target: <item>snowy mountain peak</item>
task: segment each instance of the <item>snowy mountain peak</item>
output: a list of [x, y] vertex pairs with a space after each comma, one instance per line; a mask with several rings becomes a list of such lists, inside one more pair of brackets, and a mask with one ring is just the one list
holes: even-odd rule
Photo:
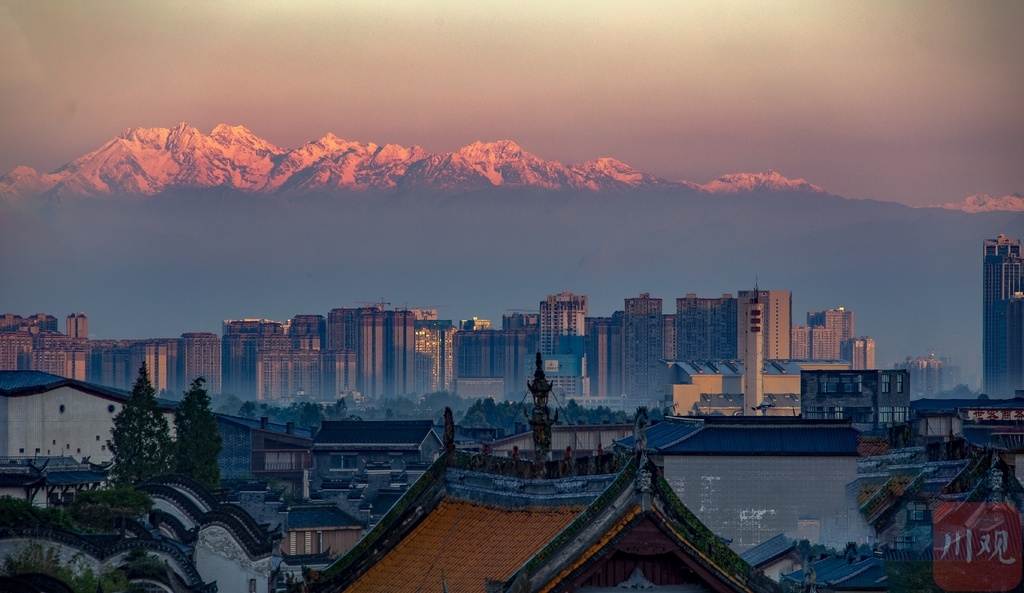
[[714, 193], [731, 193], [762, 190], [775, 191], [800, 191], [816, 193], [824, 193], [823, 189], [802, 179], [788, 179], [770, 168], [759, 173], [740, 173], [724, 175], [699, 187], [704, 191]]
[[637, 170], [614, 158], [604, 157], [570, 166], [533, 155], [512, 140], [478, 141], [451, 152], [431, 153], [418, 146], [381, 145], [344, 140], [331, 133], [294, 149], [279, 148], [240, 125], [219, 124], [207, 135], [184, 122], [170, 128], [129, 128], [104, 145], [50, 173], [40, 174], [28, 167], [20, 167], [0, 178], [0, 197], [7, 199], [44, 194], [56, 197], [135, 195], [154, 195], [168, 190], [220, 187], [258, 193], [349, 191], [406, 188], [421, 188], [460, 191], [489, 186], [533, 187], [551, 190], [571, 189], [596, 191], [664, 187], [683, 187], [712, 193], [763, 190], [823, 191], [801, 179], [790, 180], [772, 170], [726, 175], [703, 186], [686, 181], [670, 182]]
[[962, 202], [938, 204], [928, 207], [952, 210], [958, 210], [967, 213], [974, 213], [998, 211], [1024, 212], [1024, 195], [1016, 192], [1002, 197], [994, 197], [987, 194], [978, 194], [967, 197]]

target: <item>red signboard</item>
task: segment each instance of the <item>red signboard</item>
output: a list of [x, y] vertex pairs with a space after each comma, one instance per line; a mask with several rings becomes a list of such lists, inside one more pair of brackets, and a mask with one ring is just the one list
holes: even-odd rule
[[945, 502], [933, 512], [933, 574], [936, 585], [947, 591], [1006, 591], [1018, 586], [1022, 576], [1022, 529], [1020, 512], [1010, 503], [969, 503]]

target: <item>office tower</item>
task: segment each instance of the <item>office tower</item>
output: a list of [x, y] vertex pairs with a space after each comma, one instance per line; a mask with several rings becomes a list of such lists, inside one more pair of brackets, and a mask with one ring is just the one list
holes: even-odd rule
[[676, 327], [677, 323], [675, 314], [665, 314], [663, 317], [663, 323], [662, 334], [663, 348], [661, 358], [667, 360], [676, 360]]
[[[790, 342], [792, 323], [792, 298], [789, 290], [760, 290], [756, 296], [763, 309], [763, 321], [760, 334], [764, 343], [763, 351], [765, 359], [790, 359]], [[745, 356], [746, 346], [743, 340], [747, 334], [746, 327], [746, 321], [739, 316], [737, 331], [737, 351], [739, 356]], [[738, 291], [738, 300], [741, 304], [756, 295], [751, 291]]]
[[323, 315], [297, 315], [292, 318], [289, 325], [288, 332], [291, 344], [291, 348], [299, 350], [327, 350], [327, 323]]
[[690, 293], [683, 298], [676, 299], [676, 347], [675, 358], [679, 360], [730, 360], [738, 358], [737, 344], [738, 310], [738, 301], [729, 294], [725, 294], [720, 298], [698, 298], [696, 294]]
[[905, 361], [894, 365], [896, 370], [905, 370], [909, 372], [909, 390], [912, 398], [933, 398], [944, 389], [943, 384], [942, 361], [932, 354], [926, 357], [906, 357]]
[[[744, 383], [743, 416], [756, 415], [763, 398], [763, 370], [765, 347], [765, 342], [758, 338], [762, 334], [767, 316], [767, 307], [760, 301], [761, 295], [768, 291], [755, 291], [740, 299], [742, 309], [741, 316], [743, 323], [744, 335], [741, 341], [744, 345]], [[787, 326], [786, 330], [788, 338], [789, 330]]]
[[[1006, 311], [1007, 373], [1007, 393], [1013, 393], [1024, 388], [1024, 293], [1015, 293], [1006, 305]], [[950, 383], [947, 388], [951, 388], [957, 383]]]
[[876, 369], [875, 362], [875, 341], [869, 337], [860, 337], [843, 341], [840, 345], [840, 359], [851, 362], [851, 370], [869, 370]]
[[200, 377], [205, 379], [204, 388], [211, 394], [220, 394], [222, 389], [222, 362], [221, 339], [215, 334], [206, 332], [182, 333], [181, 340], [181, 361], [183, 388], [187, 390], [194, 380]]
[[610, 317], [588, 317], [585, 321], [586, 332], [585, 347], [591, 395], [597, 397], [620, 397], [623, 393], [623, 311], [617, 311]]
[[558, 344], [558, 338], [562, 336], [583, 336], [585, 329], [585, 320], [588, 308], [588, 300], [586, 295], [575, 295], [568, 290], [557, 295], [549, 295], [545, 300], [540, 302], [540, 353], [545, 354], [553, 354]]
[[623, 322], [623, 345], [625, 393], [630, 397], [650, 399], [656, 396], [661, 386], [661, 360], [663, 349], [663, 330], [662, 299], [650, 297], [650, 293], [642, 293], [636, 298], [625, 298]]
[[456, 330], [450, 320], [430, 320], [416, 319], [414, 323], [415, 327], [415, 369], [414, 392], [422, 394], [444, 391], [453, 392], [453, 374], [454, 370], [453, 341]]
[[66, 319], [66, 332], [69, 337], [79, 339], [88, 339], [88, 320], [83, 312], [69, 314]]
[[1009, 238], [1002, 234], [996, 238], [983, 241], [983, 389], [989, 396], [1000, 397], [1013, 394], [1009, 391], [1007, 372], [1008, 345], [1007, 340], [1007, 307], [1014, 294], [1022, 291], [1021, 280], [1021, 244], [1019, 240]]
[[32, 360], [32, 336], [26, 331], [5, 331], [0, 333], [0, 370], [31, 370]]

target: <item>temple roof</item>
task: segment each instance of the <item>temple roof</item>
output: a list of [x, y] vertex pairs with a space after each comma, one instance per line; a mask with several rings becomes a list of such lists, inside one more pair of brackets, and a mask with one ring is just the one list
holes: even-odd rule
[[345, 591], [388, 591], [394, 593], [441, 590], [442, 576], [450, 591], [482, 591], [486, 579], [507, 580], [523, 564], [579, 514], [584, 506], [568, 506], [508, 508], [444, 497], [433, 511], [401, 542]]
[[509, 591], [526, 581], [532, 591], [553, 591], [602, 578], [598, 572], [624, 550], [653, 545], [659, 558], [670, 558], [679, 573], [721, 592], [775, 591], [777, 586], [756, 573], [684, 506], [645, 455], [607, 455], [535, 464], [522, 460], [452, 451], [441, 456], [367, 535], [356, 546], [323, 572], [323, 579], [313, 585], [312, 591], [440, 591], [445, 585], [450, 593]]

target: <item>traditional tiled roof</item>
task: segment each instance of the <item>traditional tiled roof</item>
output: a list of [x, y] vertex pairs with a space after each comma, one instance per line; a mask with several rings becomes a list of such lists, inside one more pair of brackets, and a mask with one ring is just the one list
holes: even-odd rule
[[846, 421], [805, 421], [782, 418], [760, 417], [747, 419], [724, 417], [706, 417], [702, 428], [691, 432], [672, 444], [653, 449], [662, 454], [750, 455], [857, 456], [857, 431]]
[[[649, 449], [656, 450], [669, 446], [676, 443], [703, 427], [703, 421], [698, 419], [684, 419], [678, 420], [659, 422], [646, 429]], [[634, 436], [629, 436], [616, 442], [630, 451], [634, 445]]]
[[[817, 581], [819, 587], [826, 587], [834, 591], [887, 591], [886, 576], [881, 559], [872, 557], [857, 561], [849, 562], [843, 557], [831, 556], [812, 563]], [[801, 584], [804, 576], [804, 570], [800, 569], [782, 576], [783, 581]]]
[[334, 504], [325, 505], [307, 505], [290, 507], [288, 512], [287, 525], [289, 530], [298, 529], [336, 527], [345, 527], [362, 528], [362, 523], [342, 511]]
[[452, 593], [483, 590], [485, 578], [492, 580], [487, 589], [508, 591], [518, 579], [528, 579], [531, 590], [546, 591], [582, 578], [594, 564], [608, 561], [623, 538], [640, 537], [652, 528], [677, 547], [687, 567], [720, 590], [742, 593], [778, 590], [731, 550], [684, 506], [647, 457], [609, 455], [536, 464], [514, 459], [454, 452], [443, 455], [359, 544], [322, 573], [325, 579], [313, 585], [313, 592], [440, 590], [445, 584]]
[[1019, 408], [1024, 409], [1024, 398], [992, 399], [955, 399], [933, 398], [923, 398], [910, 401], [910, 409], [915, 412], [954, 412], [960, 409], [986, 409]]
[[441, 589], [443, 569], [444, 579], [450, 591], [481, 591], [486, 579], [506, 580], [520, 566], [579, 514], [581, 507], [558, 507], [508, 508], [478, 504], [446, 497], [438, 505], [410, 535], [351, 586], [346, 590], [354, 592], [367, 591], [411, 592]]
[[434, 428], [431, 420], [412, 421], [324, 421], [321, 429], [314, 440], [314, 445], [404, 445], [417, 446], [425, 440]]
[[857, 439], [858, 445], [857, 449], [858, 453], [861, 457], [866, 457], [887, 454], [890, 448], [889, 440], [883, 436], [858, 435]]
[[[70, 379], [39, 371], [0, 371], [0, 396], [15, 397], [33, 395], [50, 391], [63, 387], [68, 386], [90, 394], [118, 401], [125, 401], [130, 394], [125, 391], [74, 379]], [[158, 405], [165, 409], [172, 409], [178, 405], [176, 401], [157, 398]]]
[[[218, 413], [214, 415], [218, 421], [236, 425], [252, 429], [262, 429], [261, 420], [228, 415]], [[278, 423], [269, 422], [267, 426], [267, 430], [279, 433], [308, 439], [311, 438], [311, 430], [294, 426], [291, 434], [287, 433], [287, 425]]]
[[795, 549], [796, 545], [795, 541], [788, 538], [782, 533], [744, 552], [740, 555], [747, 563], [756, 568], [765, 563], [775, 559]]

